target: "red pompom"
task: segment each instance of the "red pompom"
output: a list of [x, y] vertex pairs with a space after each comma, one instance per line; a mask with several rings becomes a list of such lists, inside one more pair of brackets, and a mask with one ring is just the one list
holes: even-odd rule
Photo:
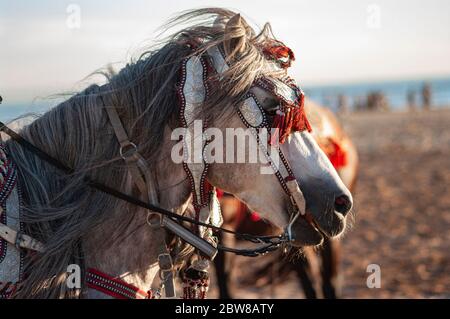
[[288, 47], [280, 43], [278, 43], [274, 45], [264, 47], [263, 52], [264, 54], [268, 59], [276, 61], [281, 67], [285, 69], [291, 66], [292, 61], [295, 61], [295, 57], [293, 51]]

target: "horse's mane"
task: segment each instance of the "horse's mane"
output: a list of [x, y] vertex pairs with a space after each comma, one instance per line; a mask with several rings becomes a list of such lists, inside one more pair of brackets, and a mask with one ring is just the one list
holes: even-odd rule
[[[236, 37], [244, 34], [248, 39], [238, 52], [228, 52], [231, 65], [204, 108], [206, 118], [216, 117], [235, 100], [245, 94], [255, 80], [266, 68], [267, 61], [259, 49], [261, 44], [271, 38], [270, 27], [267, 23], [259, 35], [244, 22], [240, 27], [227, 28], [226, 24], [236, 13], [224, 9], [210, 8], [186, 12], [171, 20], [165, 27], [188, 25], [130, 63], [116, 74], [109, 75], [107, 83], [101, 86], [93, 85], [60, 104], [20, 131], [21, 135], [35, 145], [74, 169], [76, 173], [68, 177], [11, 140], [7, 142], [10, 155], [16, 164], [24, 197], [23, 220], [26, 226], [25, 232], [45, 243], [46, 251], [29, 257], [25, 266], [26, 275], [16, 297], [56, 297], [67, 296], [68, 290], [65, 283], [67, 266], [77, 257], [79, 240], [114, 212], [129, 210], [136, 213], [137, 209], [103, 194], [86, 188], [82, 180], [87, 175], [94, 180], [122, 190], [127, 183], [126, 169], [118, 155], [118, 144], [103, 107], [113, 105], [117, 109], [131, 140], [139, 143], [139, 150], [151, 167], [157, 160], [158, 153], [162, 146], [164, 129], [168, 125], [176, 126], [178, 122], [178, 108], [176, 88], [181, 62], [186, 57], [200, 53], [214, 45], [225, 46]], [[204, 40], [194, 52], [186, 43], [199, 39]], [[240, 63], [231, 63], [238, 59]]]

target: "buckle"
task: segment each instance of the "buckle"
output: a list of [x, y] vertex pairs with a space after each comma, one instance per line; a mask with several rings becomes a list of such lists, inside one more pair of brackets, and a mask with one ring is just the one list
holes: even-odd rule
[[132, 142], [128, 141], [127, 144], [123, 145], [120, 146], [119, 151], [121, 157], [125, 160], [130, 157], [134, 155], [137, 151], [137, 145]]
[[[153, 229], [163, 227], [162, 221], [163, 217], [163, 215], [160, 215], [151, 211], [148, 211], [146, 221], [149, 226]], [[158, 220], [153, 222], [152, 219], [156, 219], [154, 218], [158, 218]]]

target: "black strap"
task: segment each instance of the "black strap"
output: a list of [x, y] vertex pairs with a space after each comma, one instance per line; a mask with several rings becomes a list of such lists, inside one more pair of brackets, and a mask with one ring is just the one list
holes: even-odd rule
[[[110, 187], [92, 180], [88, 177], [84, 177], [84, 182], [92, 188], [132, 204], [155, 212], [170, 218], [209, 228], [216, 231], [220, 231], [232, 234], [241, 239], [255, 243], [267, 245], [254, 249], [236, 249], [218, 245], [218, 249], [240, 255], [252, 257], [271, 251], [279, 247], [286, 240], [283, 235], [271, 236], [258, 236], [237, 232], [198, 221], [189, 217], [183, 216], [143, 201]], [[40, 149], [9, 128], [4, 123], [0, 121], [0, 130], [8, 135], [19, 144], [33, 153], [43, 160], [67, 174], [73, 174], [75, 171]]]

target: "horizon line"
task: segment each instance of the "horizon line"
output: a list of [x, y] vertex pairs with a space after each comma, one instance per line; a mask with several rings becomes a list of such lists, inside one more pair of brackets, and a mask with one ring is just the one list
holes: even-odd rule
[[370, 84], [377, 84], [393, 82], [412, 81], [422, 81], [439, 80], [450, 79], [450, 72], [449, 74], [433, 75], [428, 74], [422, 76], [418, 75], [401, 77], [402, 76], [395, 77], [377, 78], [369, 79], [371, 78], [359, 79], [353, 79], [340, 81], [320, 82], [312, 82], [312, 84], [308, 84], [302, 85], [302, 87], [311, 88], [315, 88], [337, 86], [348, 86]]
[[[354, 79], [346, 81], [327, 82], [319, 83], [315, 83], [308, 85], [300, 85], [304, 88], [308, 89], [312, 89], [326, 87], [339, 87], [348, 86], [363, 85], [372, 84], [393, 83], [405, 81], [425, 81], [441, 80], [450, 79], [450, 74], [445, 75], [426, 75], [422, 76], [400, 77], [387, 78], [367, 79]], [[54, 94], [50, 94], [47, 96], [37, 96], [30, 99], [21, 100], [21, 99], [12, 98], [9, 103], [14, 104], [27, 104], [34, 105], [56, 100]], [[7, 97], [0, 92], [0, 96], [3, 96], [3, 101], [0, 107], [4, 107], [8, 102]]]

